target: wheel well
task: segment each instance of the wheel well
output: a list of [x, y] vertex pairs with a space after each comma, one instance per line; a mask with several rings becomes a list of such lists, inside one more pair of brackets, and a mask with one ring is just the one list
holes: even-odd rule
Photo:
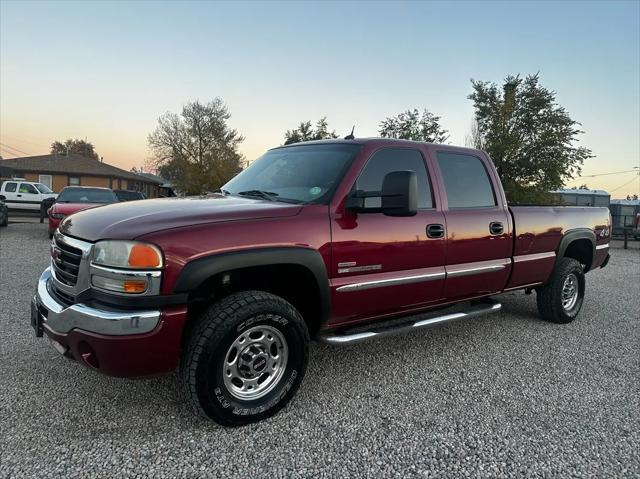
[[585, 266], [585, 272], [590, 269], [593, 259], [593, 245], [591, 241], [587, 239], [578, 239], [571, 242], [567, 247], [564, 253], [564, 257], [567, 257], [575, 259]]
[[321, 324], [323, 307], [319, 286], [313, 273], [305, 267], [297, 264], [279, 264], [250, 267], [221, 272], [210, 277], [189, 293], [189, 310], [184, 337], [188, 337], [188, 331], [202, 313], [213, 301], [217, 301], [238, 291], [255, 290], [270, 292], [283, 298], [292, 304], [300, 312], [306, 323], [312, 337], [316, 334]]

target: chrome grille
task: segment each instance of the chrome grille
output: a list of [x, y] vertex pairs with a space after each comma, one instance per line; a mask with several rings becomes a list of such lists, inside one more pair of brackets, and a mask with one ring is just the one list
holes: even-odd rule
[[62, 283], [68, 286], [75, 286], [78, 279], [79, 270], [83, 252], [79, 249], [73, 247], [60, 241], [56, 237], [53, 242], [52, 255], [52, 264], [56, 278]]

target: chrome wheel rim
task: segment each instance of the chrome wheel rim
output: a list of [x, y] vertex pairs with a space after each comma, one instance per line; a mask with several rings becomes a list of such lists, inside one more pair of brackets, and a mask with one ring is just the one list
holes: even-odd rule
[[270, 392], [278, 383], [283, 376], [286, 368], [288, 357], [288, 346], [283, 334], [275, 328], [267, 325], [259, 325], [246, 330], [236, 338], [228, 350], [223, 362], [222, 371], [225, 386], [231, 395], [242, 400], [252, 400], [260, 398]]
[[562, 293], [562, 300], [563, 308], [567, 311], [571, 310], [576, 304], [578, 299], [579, 288], [578, 279], [575, 274], [571, 273], [565, 279], [563, 284]]

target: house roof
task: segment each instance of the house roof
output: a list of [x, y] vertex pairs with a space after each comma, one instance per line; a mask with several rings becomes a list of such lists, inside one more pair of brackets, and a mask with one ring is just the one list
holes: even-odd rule
[[153, 178], [141, 177], [136, 174], [96, 160], [75, 154], [63, 155], [50, 154], [46, 155], [33, 156], [8, 159], [0, 161], [0, 165], [11, 168], [17, 172], [34, 172], [83, 175], [100, 176], [107, 176], [131, 180], [135, 180], [149, 183], [160, 184], [161, 182]]
[[148, 173], [138, 172], [137, 174], [155, 181], [160, 182], [162, 187], [173, 188], [173, 186], [172, 182], [152, 173]]
[[611, 196], [607, 191], [601, 190], [577, 189], [560, 189], [558, 190], [550, 191], [550, 193], [563, 194], [569, 194], [588, 195]]

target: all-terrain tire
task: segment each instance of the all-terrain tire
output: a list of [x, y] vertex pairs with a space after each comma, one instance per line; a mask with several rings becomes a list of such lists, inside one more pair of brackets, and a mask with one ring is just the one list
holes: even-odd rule
[[[582, 265], [576, 260], [572, 258], [562, 258], [556, 266], [549, 281], [542, 287], [537, 289], [537, 304], [540, 315], [544, 320], [556, 323], [570, 323], [576, 318], [582, 307], [585, 291], [585, 279]], [[572, 293], [574, 287], [576, 292]]]
[[[307, 327], [299, 312], [289, 303], [279, 296], [259, 291], [246, 291], [233, 294], [212, 305], [204, 311], [186, 339], [180, 366], [180, 378], [186, 398], [196, 412], [222, 425], [237, 426], [260, 420], [273, 415], [286, 405], [295, 394], [305, 374], [308, 360], [309, 335]], [[261, 380], [265, 373], [256, 372], [258, 366], [264, 367], [260, 358], [274, 363], [268, 365], [276, 367], [278, 356], [285, 366], [273, 373], [272, 382], [262, 390], [261, 396], [255, 397], [256, 392], [262, 385], [254, 381], [255, 391], [242, 391], [250, 386], [243, 384], [245, 372], [250, 378], [259, 375]], [[255, 363], [245, 363], [247, 357], [255, 357]], [[274, 342], [274, 337], [278, 338], [277, 344], [267, 342], [267, 337]], [[263, 343], [256, 337], [264, 332]], [[238, 396], [247, 393], [247, 398]], [[268, 376], [262, 384], [270, 380]], [[273, 355], [268, 351], [277, 351]], [[250, 345], [253, 349], [247, 350]]]

